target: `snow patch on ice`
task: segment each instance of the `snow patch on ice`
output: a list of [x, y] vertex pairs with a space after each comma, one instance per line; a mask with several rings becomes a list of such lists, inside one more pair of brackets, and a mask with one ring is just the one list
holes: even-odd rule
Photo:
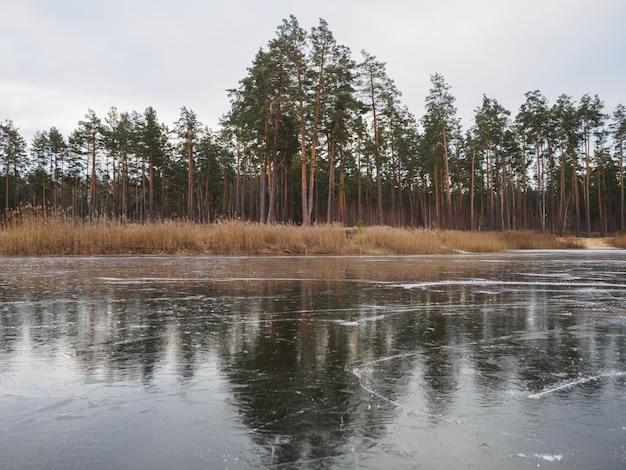
[[596, 291], [600, 288], [608, 289], [615, 288], [626, 288], [626, 284], [618, 283], [600, 282], [572, 282], [565, 280], [561, 281], [547, 282], [542, 280], [532, 281], [506, 281], [486, 279], [450, 279], [446, 280], [430, 281], [412, 283], [407, 283], [395, 284], [406, 289], [425, 289], [438, 287], [462, 285], [467, 286], [502, 286], [515, 287], [540, 286], [544, 288], [551, 287], [562, 287], [577, 288], [581, 291]]
[[563, 455], [557, 454], [559, 455], [539, 454], [533, 454], [534, 457], [547, 461], [551, 462], [560, 461], [563, 459]]
[[543, 454], [535, 453], [530, 455], [530, 456], [524, 453], [512, 454], [511, 457], [522, 458], [527, 458], [531, 457], [550, 462], [558, 462], [563, 460], [563, 455], [559, 454]]

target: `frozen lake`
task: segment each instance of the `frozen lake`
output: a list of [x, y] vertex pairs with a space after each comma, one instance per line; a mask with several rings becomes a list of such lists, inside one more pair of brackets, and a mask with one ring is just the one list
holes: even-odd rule
[[626, 468], [626, 251], [605, 251], [519, 252], [496, 255], [385, 257], [237, 257], [1, 258], [0, 287], [0, 469], [243, 468], [379, 469]]

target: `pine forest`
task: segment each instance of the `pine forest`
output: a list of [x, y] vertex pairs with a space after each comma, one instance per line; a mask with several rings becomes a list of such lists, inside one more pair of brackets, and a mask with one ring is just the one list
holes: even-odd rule
[[624, 230], [624, 142], [626, 138], [626, 106], [607, 111], [599, 95], [545, 97], [539, 90], [528, 91], [520, 108], [512, 113], [486, 94], [468, 129], [462, 129], [451, 88], [441, 74], [433, 73], [422, 116], [416, 116], [401, 102], [401, 93], [386, 72], [385, 63], [363, 50], [357, 56], [336, 41], [324, 20], [307, 32], [292, 15], [278, 26], [275, 37], [255, 55], [245, 75], [228, 93], [231, 108], [222, 116], [218, 130], [208, 129], [190, 107], [182, 107], [176, 123], [162, 123], [153, 107], [140, 111], [111, 109], [102, 117], [90, 109], [67, 137], [54, 127], [36, 132], [29, 144], [10, 118], [0, 123], [0, 207], [5, 221], [27, 209], [79, 219], [98, 218], [143, 223], [173, 219], [204, 223], [220, 220], [239, 220], [270, 224], [306, 225], [328, 223], [350, 226], [362, 224], [468, 230], [493, 230], [530, 229], [557, 234], [606, 234]]

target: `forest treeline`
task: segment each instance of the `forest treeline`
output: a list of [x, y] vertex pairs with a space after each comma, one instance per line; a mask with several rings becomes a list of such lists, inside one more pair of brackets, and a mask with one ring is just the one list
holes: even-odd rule
[[182, 107], [178, 121], [169, 125], [160, 121], [154, 108], [149, 107], [142, 112], [112, 109], [103, 117], [90, 110], [67, 137], [54, 127], [36, 132], [28, 145], [11, 119], [0, 124], [1, 204], [5, 220], [27, 205], [74, 218], [98, 217], [139, 222], [174, 219], [204, 222], [225, 219], [308, 225], [314, 223], [366, 224], [473, 230], [535, 229], [560, 234], [609, 233], [624, 230], [624, 140], [626, 136], [626, 107], [619, 105], [610, 113], [598, 96], [585, 95], [577, 99], [563, 94], [552, 103], [538, 90], [527, 92], [524, 102], [514, 116], [495, 99], [484, 95], [482, 105], [475, 110], [470, 129], [462, 129], [451, 89], [441, 74], [433, 74], [422, 117], [415, 116], [401, 101], [401, 93], [386, 72], [385, 64], [364, 50], [357, 61], [347, 47], [337, 43], [325, 20], [306, 32], [292, 15], [280, 23], [275, 36], [255, 56], [246, 74], [229, 93], [230, 109], [223, 115], [218, 131], [203, 125], [191, 108]]

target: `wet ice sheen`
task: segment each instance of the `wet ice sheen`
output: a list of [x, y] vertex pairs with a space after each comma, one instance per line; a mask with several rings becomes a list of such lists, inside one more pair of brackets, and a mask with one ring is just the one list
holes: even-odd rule
[[524, 468], [623, 468], [626, 464], [626, 338], [626, 255], [623, 251], [403, 257], [339, 257], [3, 258], [0, 283], [0, 468]]

